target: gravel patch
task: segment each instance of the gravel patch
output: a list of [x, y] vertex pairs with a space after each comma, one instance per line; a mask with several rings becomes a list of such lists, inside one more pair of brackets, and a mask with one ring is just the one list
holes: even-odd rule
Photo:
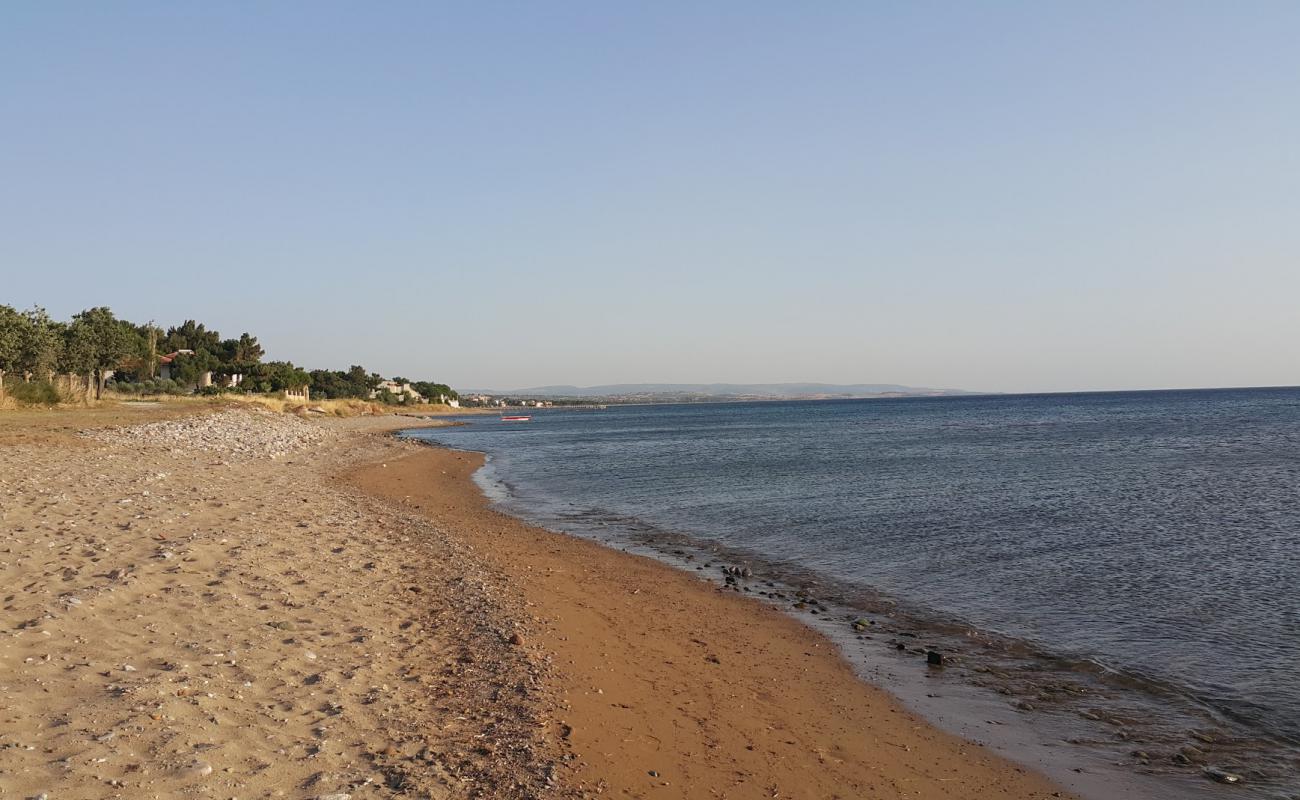
[[82, 435], [106, 443], [127, 446], [162, 446], [175, 453], [206, 452], [220, 453], [232, 459], [274, 459], [291, 453], [318, 446], [336, 437], [336, 433], [293, 416], [255, 409], [236, 409], [213, 414], [132, 426], [85, 431]]

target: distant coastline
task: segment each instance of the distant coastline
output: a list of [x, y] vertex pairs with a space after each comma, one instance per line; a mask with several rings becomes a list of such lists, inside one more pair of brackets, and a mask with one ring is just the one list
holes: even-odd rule
[[764, 384], [732, 384], [728, 383], [674, 384], [632, 383], [582, 387], [567, 385], [552, 385], [511, 390], [473, 390], [461, 394], [508, 398], [542, 399], [562, 403], [566, 401], [595, 402], [626, 404], [673, 403], [747, 402], [810, 400], [836, 400], [913, 397], [946, 397], [982, 394], [959, 389], [939, 389], [891, 384], [768, 383]]

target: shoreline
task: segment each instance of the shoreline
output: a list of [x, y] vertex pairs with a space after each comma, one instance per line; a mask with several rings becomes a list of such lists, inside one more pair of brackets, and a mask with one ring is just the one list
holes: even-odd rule
[[[934, 726], [967, 741], [977, 742], [1089, 799], [1106, 800], [1118, 796], [1160, 799], [1213, 798], [1221, 791], [1200, 764], [1186, 762], [1152, 763], [1177, 747], [1141, 728], [1140, 711], [1129, 705], [1135, 692], [1142, 702], [1156, 702], [1176, 691], [1141, 677], [1112, 671], [1094, 662], [1051, 654], [1036, 643], [981, 629], [970, 623], [804, 567], [680, 533], [668, 534], [632, 517], [578, 527], [532, 514], [511, 485], [493, 472], [490, 457], [472, 479], [494, 507], [512, 517], [560, 536], [578, 538], [618, 552], [644, 557], [696, 577], [706, 585], [777, 610], [832, 642], [866, 684], [882, 689]], [[1167, 709], [1169, 718], [1181, 713], [1182, 729], [1212, 737], [1221, 748], [1227, 741], [1203, 719]], [[752, 567], [742, 579], [728, 577], [729, 564]], [[942, 656], [942, 669], [928, 669], [926, 663], [930, 650]], [[415, 439], [436, 448], [447, 446], [419, 437]], [[1262, 787], [1252, 783], [1247, 791], [1254, 798]]]
[[[395, 438], [394, 431], [455, 423], [399, 416], [307, 420], [245, 409], [182, 415], [121, 409], [6, 421], [0, 432], [0, 579], [22, 589], [0, 603], [0, 687], [9, 706], [0, 723], [0, 795], [98, 797], [202, 795], [313, 798], [348, 794], [355, 800], [427, 792], [429, 797], [861, 797], [1015, 798], [1145, 796], [1082, 790], [1094, 776], [1050, 775], [1014, 762], [996, 737], [941, 730], [930, 711], [907, 706], [876, 676], [857, 672], [827, 613], [823, 627], [650, 556], [535, 526], [495, 509], [474, 478], [484, 456]], [[934, 676], [922, 665], [914, 677], [923, 684]]]
[[562, 772], [579, 792], [612, 791], [630, 796], [730, 797], [769, 796], [791, 797], [930, 796], [985, 798], [1069, 797], [1061, 786], [977, 744], [939, 730], [883, 690], [860, 678], [829, 638], [777, 609], [735, 594], [658, 561], [529, 524], [493, 509], [472, 478], [483, 462], [481, 454], [423, 446], [410, 455], [347, 470], [339, 476], [344, 483], [423, 516], [465, 542], [521, 591], [537, 617], [536, 648], [554, 657], [564, 711], [555, 731], [572, 755]]
[[[720, 584], [724, 565], [752, 567], [753, 576], [727, 582], [762, 602], [770, 603], [831, 638], [867, 682], [890, 691], [906, 705], [946, 731], [979, 742], [1093, 800], [1122, 796], [1153, 798], [1222, 797], [1224, 790], [1251, 797], [1282, 797], [1295, 788], [1296, 742], [1252, 723], [1245, 713], [1190, 684], [1160, 679], [1158, 672], [1108, 661], [1059, 645], [1069, 638], [1046, 626], [1033, 638], [1000, 632], [997, 616], [965, 617], [923, 603], [927, 595], [901, 583], [887, 593], [872, 589], [869, 566], [855, 573], [851, 553], [837, 552], [838, 561], [818, 560], [786, 513], [784, 538], [772, 538], [761, 516], [754, 516], [762, 552], [744, 549], [747, 525], [730, 523], [726, 498], [710, 491], [712, 475], [687, 467], [688, 481], [675, 470], [640, 471], [634, 461], [621, 460], [599, 440], [591, 453], [555, 443], [586, 442], [583, 425], [557, 419], [554, 428], [523, 439], [492, 435], [493, 431], [411, 432], [410, 439], [490, 453], [484, 467], [473, 478], [497, 509], [540, 527], [650, 557]], [[966, 583], [976, 609], [995, 610], [997, 591]], [[927, 648], [943, 654], [943, 669], [926, 669]], [[821, 603], [796, 603], [800, 588], [817, 597]], [[1084, 598], [1106, 586], [1097, 582], [1078, 588]], [[595, 427], [624, 433], [622, 420]], [[856, 630], [851, 623], [865, 616], [872, 626]], [[876, 550], [873, 557], [888, 562], [892, 554]], [[667, 505], [660, 511], [655, 499], [662, 491]], [[633, 419], [655, 425], [649, 414]]]

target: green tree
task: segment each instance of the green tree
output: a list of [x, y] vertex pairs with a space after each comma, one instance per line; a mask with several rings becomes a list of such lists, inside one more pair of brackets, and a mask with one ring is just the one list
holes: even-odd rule
[[137, 327], [137, 334], [141, 343], [141, 364], [137, 374], [138, 379], [145, 380], [151, 380], [156, 376], [160, 354], [159, 348], [164, 332], [151, 321]]
[[219, 332], [207, 330], [204, 325], [193, 320], [185, 320], [181, 325], [169, 328], [163, 341], [163, 351], [169, 353], [187, 349], [197, 351], [202, 350], [214, 354], [220, 351], [221, 339]]
[[60, 324], [50, 319], [44, 309], [37, 307], [21, 313], [9, 306], [0, 306], [0, 384], [5, 373], [21, 374], [26, 382], [34, 375], [44, 380], [57, 365], [61, 349]]
[[237, 363], [259, 363], [266, 353], [256, 338], [245, 332], [235, 341], [233, 361]]
[[23, 314], [27, 323], [23, 340], [20, 358], [25, 373], [38, 375], [44, 380], [57, 366], [62, 347], [60, 324], [51, 319], [43, 308], [35, 307]]
[[446, 384], [422, 381], [412, 383], [412, 388], [430, 402], [440, 402], [442, 398], [446, 398], [447, 400], [458, 399], [459, 395]]
[[183, 386], [197, 385], [204, 374], [221, 366], [219, 359], [205, 349], [201, 349], [192, 354], [186, 354], [178, 355], [173, 361], [171, 367], [171, 378]]
[[0, 393], [3, 393], [3, 381], [6, 373], [19, 371], [23, 339], [27, 322], [23, 315], [10, 306], [6, 305], [0, 305]]
[[121, 361], [135, 350], [137, 345], [129, 333], [132, 329], [129, 325], [123, 325], [107, 307], [95, 307], [81, 312], [73, 317], [65, 338], [64, 364], [72, 371], [94, 371], [96, 379], [96, 400], [101, 398], [108, 372], [117, 368]]
[[313, 395], [326, 399], [354, 398], [361, 399], [369, 399], [370, 392], [381, 382], [379, 376], [368, 373], [364, 367], [354, 364], [348, 371], [314, 370], [309, 373]]
[[367, 373], [364, 367], [357, 365], [352, 365], [347, 373], [347, 379], [349, 383], [364, 390], [363, 395], [367, 395], [382, 382], [382, 378], [376, 373]]
[[259, 363], [265, 353], [256, 338], [245, 332], [237, 339], [229, 339], [222, 341], [216, 354], [225, 365], [242, 365]]
[[267, 362], [248, 365], [249, 371], [245, 373], [244, 386], [253, 391], [268, 392], [281, 391], [285, 389], [298, 389], [312, 384], [312, 379], [308, 373], [289, 362]]

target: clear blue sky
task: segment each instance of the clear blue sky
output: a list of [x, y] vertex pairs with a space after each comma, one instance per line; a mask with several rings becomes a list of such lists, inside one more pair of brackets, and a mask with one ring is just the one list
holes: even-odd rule
[[385, 373], [448, 381], [461, 388], [634, 381], [777, 381], [888, 382], [1001, 391], [1300, 384], [1300, 4], [1292, 2], [1023, 2], [615, 3], [513, 3], [8, 3], [0, 12], [0, 304], [43, 305], [60, 318], [100, 303], [135, 321], [199, 319], [229, 335], [254, 331], [275, 356], [311, 367], [362, 364]]

